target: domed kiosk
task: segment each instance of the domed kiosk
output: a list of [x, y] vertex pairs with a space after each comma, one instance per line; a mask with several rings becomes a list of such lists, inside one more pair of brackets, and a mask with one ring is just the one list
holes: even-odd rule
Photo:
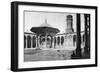
[[44, 48], [42, 49], [47, 48], [52, 48], [53, 36], [55, 36], [59, 31], [60, 33], [60, 30], [51, 26], [52, 25], [48, 24], [47, 20], [45, 18], [45, 22], [42, 24], [40, 25], [42, 26], [36, 27], [32, 27], [30, 30], [35, 33], [36, 33], [37, 37], [37, 47], [40, 48]]

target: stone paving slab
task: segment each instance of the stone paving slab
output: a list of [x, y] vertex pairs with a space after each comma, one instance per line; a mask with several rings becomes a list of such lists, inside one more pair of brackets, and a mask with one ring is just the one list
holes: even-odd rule
[[[44, 61], [57, 60], [66, 60], [72, 58], [70, 57], [72, 53], [72, 51], [64, 50], [51, 50], [53, 51], [47, 50], [36, 50], [38, 51], [34, 50], [31, 50], [30, 53], [24, 53], [24, 60], [25, 62], [32, 61]], [[27, 51], [28, 51], [28, 50], [27, 49]]]

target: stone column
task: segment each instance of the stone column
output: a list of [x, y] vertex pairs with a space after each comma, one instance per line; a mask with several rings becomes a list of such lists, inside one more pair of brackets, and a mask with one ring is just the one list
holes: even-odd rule
[[81, 19], [80, 21], [81, 17], [80, 19], [80, 14], [78, 14], [76, 15], [76, 19], [77, 29], [76, 27], [77, 31], [77, 43], [76, 56], [77, 58], [81, 58], [81, 33], [80, 35], [81, 29]]
[[25, 34], [26, 38], [26, 41], [25, 39], [26, 45], [26, 49], [27, 47], [27, 36]]
[[60, 38], [60, 48], [62, 48], [61, 45], [61, 35]]
[[90, 15], [88, 14], [84, 14], [85, 22], [85, 49], [84, 47], [85, 53], [89, 53], [89, 48], [88, 50], [89, 46], [88, 47], [90, 40], [89, 35], [90, 37], [90, 32], [88, 35], [88, 31], [90, 30], [87, 30], [91, 28], [89, 28], [90, 22]]
[[33, 48], [33, 39], [32, 41], [33, 37], [31, 35], [31, 48]]
[[40, 49], [40, 36], [38, 36], [38, 46]]
[[54, 49], [56, 46], [56, 37], [54, 37]]
[[38, 41], [37, 36], [35, 36], [36, 40], [36, 49], [38, 46]]
[[56, 46], [55, 46], [57, 49], [58, 45], [58, 41], [56, 36]]
[[58, 36], [58, 48], [60, 48], [60, 36]]
[[54, 48], [54, 37], [52, 37], [52, 48]]
[[51, 35], [51, 41], [50, 48], [52, 48], [53, 38]]
[[47, 49], [47, 36], [45, 36], [46, 47]]

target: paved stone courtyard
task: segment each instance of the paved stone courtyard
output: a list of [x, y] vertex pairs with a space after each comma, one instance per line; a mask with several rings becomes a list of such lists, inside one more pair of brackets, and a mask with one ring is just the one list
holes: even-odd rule
[[66, 60], [71, 59], [71, 56], [73, 51], [67, 50], [47, 50], [33, 49], [28, 49], [30, 50], [25, 50], [24, 53], [24, 60], [25, 62], [38, 61], [44, 61], [57, 60]]

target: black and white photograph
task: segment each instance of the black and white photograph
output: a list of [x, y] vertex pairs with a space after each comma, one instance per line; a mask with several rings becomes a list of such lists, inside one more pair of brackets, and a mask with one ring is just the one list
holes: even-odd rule
[[[24, 11], [24, 44], [24, 60], [25, 62], [34, 61], [44, 61], [59, 60], [63, 60], [80, 59], [90, 59], [90, 26], [90, 14], [72, 13], [65, 13], [55, 12], [31, 11]], [[78, 26], [78, 28], [75, 27]]]
[[11, 70], [14, 71], [24, 71], [39, 70], [56, 69], [71, 68], [88, 67], [92, 67], [97, 66], [97, 8], [96, 6], [74, 5], [56, 4], [42, 3], [22, 2], [12, 2], [11, 5]]

